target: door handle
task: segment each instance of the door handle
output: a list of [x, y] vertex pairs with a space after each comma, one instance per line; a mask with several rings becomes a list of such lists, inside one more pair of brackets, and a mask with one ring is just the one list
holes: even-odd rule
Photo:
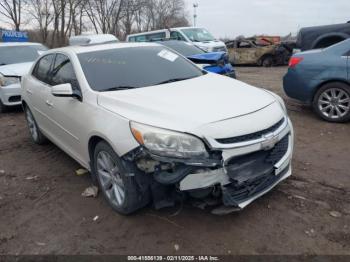
[[29, 94], [33, 94], [33, 93], [30, 89], [26, 89], [26, 92]]
[[53, 103], [48, 100], [46, 100], [46, 104], [50, 107], [53, 107]]

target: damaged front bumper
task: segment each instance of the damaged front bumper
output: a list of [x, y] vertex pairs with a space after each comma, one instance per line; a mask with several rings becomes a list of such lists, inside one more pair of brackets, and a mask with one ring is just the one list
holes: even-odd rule
[[136, 157], [136, 161], [138, 168], [146, 173], [153, 175], [154, 180], [158, 184], [168, 187], [173, 187], [178, 192], [190, 195], [200, 196], [206, 198], [215, 191], [215, 197], [220, 198], [223, 204], [228, 207], [234, 207], [240, 209], [244, 208], [256, 199], [268, 192], [279, 183], [291, 175], [291, 162], [293, 150], [294, 138], [293, 127], [288, 117], [285, 117], [275, 129], [268, 130], [260, 137], [253, 140], [249, 140], [241, 141], [230, 144], [220, 144], [216, 142], [208, 141], [213, 148], [208, 159], [193, 159], [189, 160], [171, 159], [153, 155], [143, 149], [140, 157]]

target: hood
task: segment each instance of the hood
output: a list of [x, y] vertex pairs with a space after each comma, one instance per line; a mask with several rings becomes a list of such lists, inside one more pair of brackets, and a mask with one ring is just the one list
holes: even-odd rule
[[185, 132], [191, 132], [198, 127], [203, 125], [252, 113], [266, 107], [275, 102], [275, 98], [270, 94], [263, 90], [230, 78], [210, 73], [206, 75], [188, 80], [161, 85], [128, 90], [116, 91], [99, 93], [98, 98], [98, 104], [102, 107], [108, 110], [131, 120], [150, 125]]
[[27, 63], [22, 63], [12, 64], [8, 65], [0, 66], [0, 73], [6, 76], [19, 76], [21, 77], [28, 73], [33, 63], [34, 62], [25, 62]]
[[212, 52], [210, 53], [206, 53], [189, 56], [187, 58], [195, 63], [206, 64], [208, 64], [215, 63], [224, 58], [225, 54], [225, 52]]

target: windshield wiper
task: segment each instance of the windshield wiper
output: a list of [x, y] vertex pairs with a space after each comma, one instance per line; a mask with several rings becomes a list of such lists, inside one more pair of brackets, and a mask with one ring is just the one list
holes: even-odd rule
[[155, 84], [155, 85], [159, 85], [164, 84], [175, 82], [182, 81], [190, 79], [192, 79], [192, 77], [188, 77], [190, 78], [175, 78], [160, 82], [160, 83]]
[[0, 66], [8, 65], [6, 63], [0, 63]]
[[102, 90], [100, 92], [116, 91], [125, 90], [138, 88], [139, 87], [131, 86], [115, 86], [117, 87], [113, 87]]

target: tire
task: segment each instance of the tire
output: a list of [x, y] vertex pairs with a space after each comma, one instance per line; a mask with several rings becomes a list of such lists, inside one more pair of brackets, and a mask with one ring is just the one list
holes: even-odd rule
[[313, 104], [313, 108], [316, 113], [323, 119], [329, 122], [342, 123], [346, 122], [350, 120], [350, 86], [343, 83], [336, 82], [326, 84], [320, 88], [317, 92], [314, 97]]
[[263, 57], [261, 62], [261, 66], [266, 67], [271, 67], [273, 64], [273, 58], [270, 56], [265, 56], [267, 57]]
[[30, 136], [34, 143], [41, 145], [47, 143], [47, 138], [43, 135], [38, 126], [30, 109], [29, 109], [27, 105], [24, 110], [25, 111], [25, 115], [27, 122], [29, 130]]
[[5, 113], [7, 110], [7, 108], [2, 102], [0, 98], [0, 113]]
[[127, 215], [132, 213], [148, 204], [149, 200], [149, 197], [140, 192], [135, 176], [138, 176], [135, 172], [133, 176], [129, 175], [123, 162], [115, 152], [110, 145], [103, 141], [101, 141], [96, 146], [94, 151], [93, 160], [94, 174], [97, 179], [98, 184], [103, 195], [108, 204], [117, 212], [123, 215]]

